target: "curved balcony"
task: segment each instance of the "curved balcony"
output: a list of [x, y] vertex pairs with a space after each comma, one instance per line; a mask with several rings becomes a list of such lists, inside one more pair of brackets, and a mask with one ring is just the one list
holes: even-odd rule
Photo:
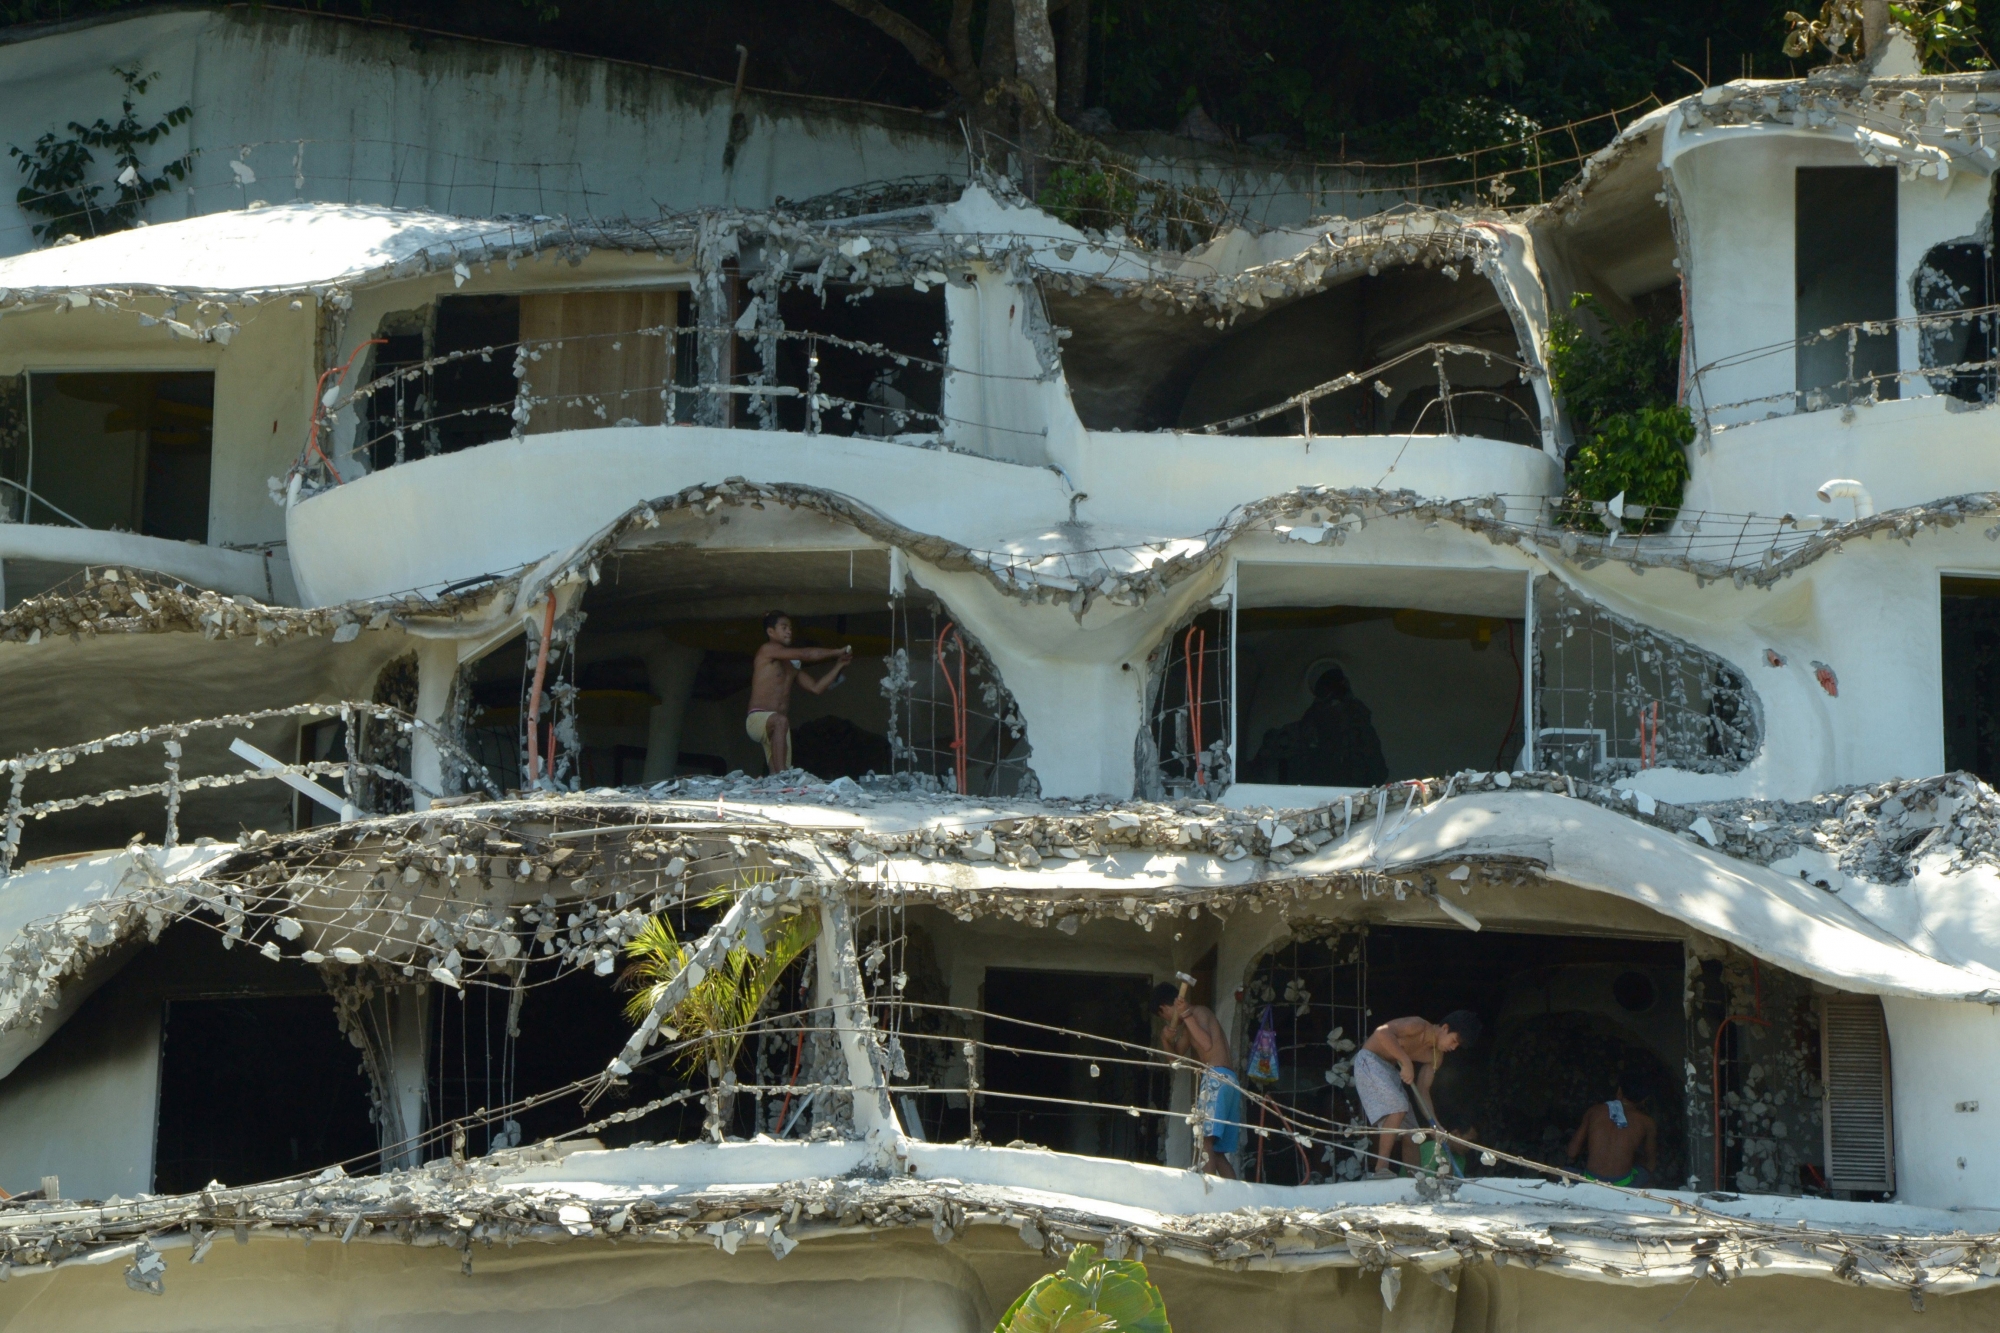
[[205, 544], [75, 526], [0, 522], [0, 571], [4, 571], [4, 603], [9, 606], [54, 587], [86, 567], [120, 566], [148, 571], [223, 593], [249, 596], [266, 603], [287, 604], [295, 601], [289, 562], [282, 550], [234, 550]]

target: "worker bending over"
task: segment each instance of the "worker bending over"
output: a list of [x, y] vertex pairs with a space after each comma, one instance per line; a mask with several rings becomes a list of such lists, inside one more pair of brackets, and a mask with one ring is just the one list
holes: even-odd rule
[[[768, 640], [754, 655], [746, 729], [748, 736], [762, 746], [768, 772], [774, 774], [792, 767], [789, 704], [794, 683], [811, 694], [824, 694], [853, 657], [851, 646], [836, 649], [793, 646], [794, 626], [790, 616], [777, 609], [766, 614], [762, 621]], [[802, 670], [804, 663], [830, 661], [834, 664], [816, 679]]]
[[1171, 1054], [1192, 1056], [1204, 1065], [1196, 1101], [1195, 1115], [1205, 1134], [1203, 1172], [1232, 1180], [1237, 1176], [1228, 1156], [1240, 1146], [1243, 1119], [1242, 1098], [1229, 1044], [1219, 1021], [1209, 1007], [1191, 1004], [1173, 983], [1160, 983], [1153, 991], [1154, 1010], [1165, 1024], [1160, 1043]]
[[1470, 1010], [1457, 1010], [1436, 1025], [1421, 1017], [1398, 1018], [1378, 1026], [1354, 1057], [1354, 1084], [1368, 1122], [1384, 1132], [1378, 1135], [1373, 1178], [1394, 1176], [1393, 1162], [1399, 1158], [1414, 1167], [1420, 1162], [1409, 1136], [1396, 1134], [1409, 1122], [1413, 1110], [1403, 1085], [1414, 1085], [1428, 1104], [1433, 1080], [1446, 1052], [1472, 1047], [1483, 1029], [1479, 1017]]

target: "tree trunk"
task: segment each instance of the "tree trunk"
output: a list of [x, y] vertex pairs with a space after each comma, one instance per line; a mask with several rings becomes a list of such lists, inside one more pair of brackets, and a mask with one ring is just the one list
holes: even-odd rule
[[1871, 63], [1878, 59], [1885, 50], [1890, 18], [1888, 0], [1863, 0], [1862, 6], [1863, 22], [1863, 56]]
[[1057, 113], [1065, 121], [1073, 123], [1084, 108], [1087, 96], [1090, 0], [1069, 0], [1063, 9], [1064, 25], [1059, 61]]
[[1023, 189], [1030, 199], [1038, 194], [1047, 171], [1047, 155], [1052, 144], [1057, 94], [1057, 61], [1055, 41], [1048, 11], [1048, 0], [1013, 0], [1013, 35], [1021, 104], [1020, 109]]

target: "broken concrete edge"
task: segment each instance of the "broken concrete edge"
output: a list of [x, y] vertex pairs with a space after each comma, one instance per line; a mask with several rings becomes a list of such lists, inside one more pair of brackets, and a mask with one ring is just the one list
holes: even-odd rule
[[196, 633], [207, 639], [253, 638], [259, 646], [299, 638], [327, 638], [336, 643], [350, 642], [362, 632], [394, 628], [424, 635], [446, 628], [470, 634], [514, 588], [521, 574], [517, 570], [480, 579], [475, 586], [429, 594], [412, 591], [313, 609], [261, 603], [246, 595], [225, 594], [132, 566], [90, 566], [58, 588], [26, 599], [0, 614], [0, 642], [35, 644], [65, 636], [75, 640], [102, 634], [175, 632]]
[[[341, 932], [314, 917], [304, 897], [339, 870], [436, 888], [436, 909], [395, 914], [419, 930], [388, 957], [338, 944], [296, 955], [313, 965], [406, 964], [412, 977], [509, 965], [539, 944], [564, 967], [595, 965], [634, 935], [665, 895], [705, 895], [753, 870], [773, 877], [785, 899], [893, 898], [930, 903], [959, 915], [1007, 914], [1044, 924], [1065, 917], [1117, 916], [1150, 925], [1156, 914], [1284, 907], [1303, 892], [1394, 883], [1435, 889], [1438, 874], [1472, 862], [1463, 856], [1369, 870], [1292, 870], [1293, 844], [1305, 855], [1379, 806], [1403, 815], [1459, 794], [1533, 791], [1582, 800], [1749, 863], [1767, 865], [1801, 852], [1833, 853], [1856, 880], [1899, 883], [1927, 858], [1941, 858], [1945, 874], [2000, 865], [2000, 795], [1969, 773], [1840, 789], [1801, 803], [1753, 798], [1680, 805], [1554, 773], [1469, 773], [1393, 784], [1324, 805], [1295, 810], [1233, 809], [1202, 802], [1041, 801], [1000, 807], [969, 797], [927, 795], [939, 815], [896, 830], [796, 825], [736, 809], [729, 825], [701, 819], [691, 807], [724, 798], [808, 808], [851, 804], [839, 787], [782, 792], [770, 784], [685, 779], [645, 789], [487, 801], [324, 826], [291, 834], [245, 833], [235, 849], [184, 872], [167, 875], [149, 850], [138, 846], [112, 894], [27, 923], [0, 950], [0, 1032], [31, 1026], [59, 1008], [62, 985], [139, 933], [154, 942], [170, 921], [203, 915], [234, 945], [268, 926], [286, 942], [300, 938], [300, 917], [331, 937]], [[1257, 862], [1247, 883], [1205, 888], [1169, 885], [1021, 890], [868, 882], [865, 870], [890, 856], [1029, 869], [1051, 858], [1082, 863], [1125, 848]], [[485, 887], [498, 878], [543, 889], [542, 903], [524, 900], [519, 912], [584, 900], [588, 917], [562, 928], [550, 916], [522, 946], [524, 927], [493, 908], [455, 896], [461, 879]], [[1540, 877], [1549, 869], [1530, 858], [1481, 855], [1469, 871], [1484, 880]], [[559, 823], [604, 830], [589, 849], [530, 830]], [[287, 957], [267, 938], [264, 956]], [[690, 871], [701, 860], [723, 868]]]
[[[1990, 71], [1872, 78], [1857, 67], [1827, 66], [1800, 78], [1731, 80], [1657, 107], [1623, 128], [1608, 145], [1587, 157], [1577, 173], [1548, 202], [1522, 210], [1521, 219], [1530, 223], [1562, 220], [1582, 210], [1591, 191], [1615, 166], [1677, 117], [1689, 128], [1724, 125], [1855, 129], [1861, 119], [1897, 126], [1912, 148], [1948, 149], [1953, 130], [1978, 132], [1979, 121], [1967, 126], [1964, 116], [1983, 117], [2000, 111], [2000, 78]], [[1993, 154], [1981, 142], [1960, 140], [1955, 144], [1970, 156], [1985, 154], [1984, 170], [1992, 170]], [[1924, 144], [1926, 132], [1947, 143]], [[1947, 107], [1946, 98], [1961, 104]]]
[[[386, 220], [409, 223], [418, 240], [391, 259], [249, 290], [122, 281], [0, 286], [0, 314], [94, 308], [127, 313], [178, 338], [227, 344], [238, 330], [230, 309], [309, 298], [337, 313], [351, 308], [356, 288], [438, 273], [468, 281], [472, 267], [549, 260], [577, 265], [596, 250], [652, 255], [718, 281], [725, 263], [755, 261], [746, 270], [753, 291], [781, 282], [817, 287], [831, 281], [880, 286], [966, 285], [969, 264], [1022, 280], [1032, 277], [1088, 286], [1229, 322], [1267, 302], [1321, 290], [1328, 281], [1381, 267], [1466, 262], [1484, 274], [1501, 252], [1500, 234], [1518, 228], [1504, 211], [1419, 204], [1359, 219], [1323, 218], [1304, 225], [1256, 230], [1244, 219], [1186, 253], [1149, 249], [1121, 235], [1085, 234], [1028, 203], [998, 198], [988, 185], [973, 181], [954, 202], [853, 219], [811, 219], [776, 210], [701, 209], [646, 222], [506, 217], [471, 221], [397, 209], [373, 209]], [[1273, 235], [1294, 237], [1293, 252], [1219, 272], [1216, 247], [1233, 235]], [[281, 205], [288, 215], [333, 205]], [[400, 248], [394, 235], [366, 255]], [[198, 217], [162, 229], [201, 224]]]
[[[1852, 542], [1887, 536], [1907, 541], [1928, 530], [1946, 530], [1973, 519], [2000, 517], [2000, 492], [1970, 493], [1888, 511], [1823, 529], [1781, 557], [1774, 548], [1735, 563], [1689, 557], [1684, 540], [1580, 533], [1551, 527], [1542, 512], [1546, 498], [1527, 497], [1537, 507], [1528, 522], [1509, 518], [1523, 498], [1492, 495], [1451, 500], [1427, 498], [1408, 490], [1306, 486], [1238, 506], [1206, 532], [1090, 552], [1100, 567], [1084, 575], [1069, 573], [1077, 553], [1065, 552], [1042, 557], [978, 550], [950, 539], [910, 529], [850, 495], [793, 482], [754, 483], [739, 476], [692, 486], [636, 506], [563, 554], [548, 557], [520, 578], [516, 607], [536, 605], [557, 585], [594, 578], [602, 561], [669, 514], [712, 513], [725, 506], [759, 509], [772, 505], [809, 511], [942, 570], [981, 574], [997, 590], [1023, 602], [1065, 602], [1079, 618], [1100, 598], [1114, 605], [1135, 606], [1214, 566], [1240, 538], [1309, 514], [1323, 527], [1318, 539], [1340, 544], [1371, 521], [1451, 522], [1496, 544], [1521, 547], [1538, 558], [1561, 560], [1585, 571], [1612, 560], [1638, 568], [1679, 569], [1702, 583], [1720, 581], [1766, 588]], [[1172, 545], [1189, 548], [1169, 555], [1161, 550]], [[2000, 540], [1999, 523], [1986, 536]]]
[[[404, 593], [315, 608], [274, 606], [214, 592], [141, 570], [109, 566], [89, 571], [74, 590], [43, 593], [0, 614], [0, 642], [39, 643], [50, 639], [120, 633], [195, 632], [209, 639], [253, 638], [259, 645], [312, 636], [346, 642], [361, 631], [396, 628], [422, 636], [472, 637], [501, 626], [541, 602], [555, 586], [583, 579], [631, 538], [669, 514], [772, 505], [808, 510], [943, 570], [981, 574], [998, 590], [1024, 602], [1064, 602], [1079, 616], [1099, 599], [1132, 607], [1212, 567], [1239, 538], [1315, 511], [1325, 511], [1325, 538], [1339, 544], [1372, 519], [1454, 523], [1501, 545], [1529, 545], [1539, 557], [1561, 559], [1587, 570], [1607, 561], [1686, 572], [1699, 580], [1768, 587], [1852, 542], [1886, 536], [1903, 540], [1977, 519], [2000, 517], [2000, 492], [1975, 492], [1888, 511], [1820, 530], [1793, 551], [1733, 563], [1689, 558], [1673, 538], [1625, 537], [1610, 545], [1602, 537], [1511, 520], [1506, 496], [1430, 499], [1408, 490], [1308, 486], [1239, 506], [1203, 534], [1093, 552], [1101, 569], [1082, 576], [1037, 568], [1045, 562], [1066, 568], [1069, 556], [1042, 559], [978, 549], [906, 527], [855, 498], [824, 488], [793, 483], [757, 483], [733, 476], [636, 505], [575, 547], [520, 570], [482, 577], [474, 587], [434, 594]], [[1183, 543], [1193, 549], [1165, 556], [1157, 548]], [[1128, 568], [1113, 568], [1110, 556], [1125, 556]], [[2000, 540], [2000, 523], [1985, 534]]]
[[1458, 1270], [1482, 1263], [1517, 1264], [1561, 1277], [1634, 1286], [1758, 1276], [1805, 1276], [1926, 1295], [1959, 1294], [2000, 1283], [2000, 1233], [1921, 1233], [1902, 1228], [1816, 1227], [1737, 1217], [1670, 1196], [1651, 1201], [1656, 1211], [1619, 1213], [1552, 1200], [1473, 1211], [1463, 1203], [1439, 1209], [1462, 1189], [1453, 1182], [1418, 1182], [1418, 1202], [1166, 1213], [1006, 1186], [861, 1173], [760, 1184], [641, 1188], [507, 1180], [522, 1160], [561, 1160], [562, 1145], [550, 1144], [461, 1164], [446, 1160], [377, 1177], [351, 1178], [335, 1167], [312, 1178], [97, 1205], [58, 1202], [0, 1203], [0, 1280], [131, 1258], [154, 1295], [166, 1264], [160, 1252], [187, 1249], [199, 1265], [217, 1239], [388, 1244], [455, 1250], [470, 1274], [480, 1247], [580, 1241], [701, 1244], [735, 1255], [746, 1240], [781, 1260], [797, 1246], [839, 1236], [923, 1228], [941, 1245], [960, 1239], [973, 1227], [1003, 1227], [1057, 1261], [1075, 1244], [1092, 1243], [1111, 1255], [1239, 1271], [1412, 1270], [1448, 1286]]

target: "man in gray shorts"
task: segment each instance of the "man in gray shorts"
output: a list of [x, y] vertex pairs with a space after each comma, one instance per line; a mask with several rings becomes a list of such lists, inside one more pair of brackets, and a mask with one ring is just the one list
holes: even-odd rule
[[[1435, 1025], [1420, 1017], [1398, 1018], [1379, 1026], [1356, 1054], [1353, 1065], [1355, 1087], [1368, 1123], [1385, 1132], [1378, 1134], [1373, 1177], [1382, 1178], [1395, 1174], [1391, 1164], [1399, 1156], [1413, 1167], [1419, 1162], [1414, 1143], [1393, 1131], [1401, 1130], [1413, 1114], [1404, 1085], [1415, 1085], [1428, 1101], [1433, 1080], [1445, 1052], [1473, 1046], [1482, 1032], [1482, 1022], [1473, 1011], [1459, 1009]], [[1402, 1138], [1401, 1152], [1392, 1157], [1398, 1137]]]

